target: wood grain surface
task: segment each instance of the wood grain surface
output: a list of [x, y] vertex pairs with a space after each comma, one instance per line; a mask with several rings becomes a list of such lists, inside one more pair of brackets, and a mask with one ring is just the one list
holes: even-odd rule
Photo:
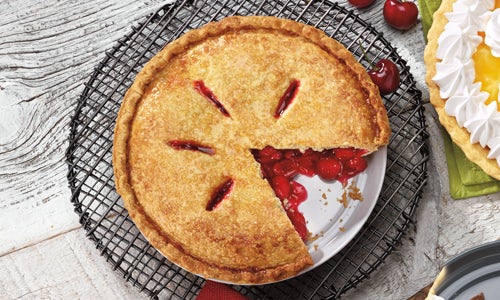
[[[0, 22], [0, 207], [2, 222], [2, 236], [6, 238], [5, 242], [0, 244], [0, 254], [5, 254], [38, 242], [50, 237], [79, 227], [77, 218], [68, 212], [73, 208], [68, 201], [70, 195], [66, 176], [67, 170], [64, 157], [69, 133], [69, 121], [75, 109], [76, 102], [83, 89], [83, 85], [105, 53], [118, 39], [130, 31], [132, 25], [155, 9], [154, 3], [141, 1], [1, 1], [0, 8], [3, 16]], [[25, 220], [20, 225], [19, 220]]]
[[[69, 132], [69, 123], [84, 84], [105, 54], [133, 25], [168, 1], [105, 0], [1, 0], [0, 5], [0, 270], [0, 299], [139, 299], [147, 297], [114, 271], [86, 237], [70, 202], [65, 154]], [[409, 230], [399, 246], [379, 269], [357, 287], [344, 295], [344, 299], [407, 299], [432, 281], [446, 260], [468, 248], [498, 238], [500, 225], [500, 194], [455, 201], [449, 196], [446, 164], [438, 120], [431, 106], [427, 106], [426, 115], [430, 139], [431, 159], [429, 163], [429, 182]], [[407, 62], [426, 100], [428, 96], [424, 80], [423, 50], [425, 46], [420, 24], [405, 32], [394, 30], [385, 25], [382, 15], [383, 0], [378, 0], [370, 8], [357, 11], [389, 40]], [[351, 8], [346, 0], [341, 0], [340, 4]]]

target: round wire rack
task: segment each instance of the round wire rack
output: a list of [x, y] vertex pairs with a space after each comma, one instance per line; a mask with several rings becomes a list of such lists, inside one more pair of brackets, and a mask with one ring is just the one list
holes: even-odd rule
[[72, 192], [71, 201], [88, 238], [92, 240], [99, 251], [125, 279], [153, 298], [168, 299], [194, 299], [205, 280], [187, 272], [168, 261], [147, 242], [130, 219], [121, 199], [115, 190], [112, 163], [113, 132], [116, 118], [123, 96], [144, 64], [168, 43], [189, 30], [230, 15], [272, 15], [291, 19], [317, 27], [346, 46], [366, 69], [380, 58], [389, 58], [397, 64], [401, 72], [401, 84], [397, 91], [384, 97], [393, 133], [388, 146], [387, 163], [383, 187], [374, 210], [362, 229], [349, 244], [330, 260], [313, 270], [293, 279], [273, 284], [254, 286], [232, 286], [250, 299], [337, 299], [348, 290], [356, 286], [380, 265], [398, 244], [412, 220], [412, 215], [420, 199], [427, 180], [427, 163], [428, 159], [427, 140], [421, 95], [406, 63], [384, 37], [355, 14], [330, 1], [306, 1], [302, 0], [270, 1], [265, 0], [255, 1], [220, 0], [189, 1], [183, 0], [164, 6], [132, 29], [131, 33], [119, 40], [97, 67], [85, 87], [72, 118], [67, 157], [69, 184]]

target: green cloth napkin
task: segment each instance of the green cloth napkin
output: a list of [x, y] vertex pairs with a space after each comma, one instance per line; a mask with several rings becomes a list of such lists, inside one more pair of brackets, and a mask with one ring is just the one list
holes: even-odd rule
[[461, 199], [484, 195], [496, 193], [500, 191], [500, 182], [491, 177], [482, 171], [478, 166], [467, 159], [464, 153], [457, 145], [453, 143], [447, 132], [443, 128], [443, 137], [448, 168], [450, 192], [451, 196], [455, 199]]
[[441, 0], [420, 0], [418, 1], [421, 17], [421, 22], [424, 34], [424, 37], [427, 41], [427, 33], [431, 26], [432, 25], [433, 17], [434, 12], [438, 9], [441, 3]]
[[[443, 128], [443, 137], [449, 175], [450, 193], [454, 199], [461, 199], [490, 194], [495, 193], [500, 191], [500, 182], [491, 177], [482, 171], [478, 166], [467, 159], [463, 151], [457, 145], [453, 143], [448, 133]], [[432, 23], [434, 13], [440, 6], [442, 0], [418, 0], [419, 5], [423, 30], [425, 39], [427, 38], [427, 33]]]

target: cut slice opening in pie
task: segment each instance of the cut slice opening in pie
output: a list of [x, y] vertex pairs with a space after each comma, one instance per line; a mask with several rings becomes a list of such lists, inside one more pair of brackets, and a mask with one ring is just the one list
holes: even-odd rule
[[118, 116], [114, 137], [113, 160], [117, 190], [122, 197], [132, 219], [151, 244], [170, 260], [189, 271], [207, 278], [246, 284], [274, 282], [295, 275], [313, 262], [306, 246], [307, 230], [299, 216], [293, 216], [308, 191], [292, 179], [298, 173], [310, 176], [321, 172], [329, 180], [345, 181], [363, 170], [366, 165], [363, 156], [388, 143], [390, 134], [388, 117], [377, 88], [371, 81], [365, 70], [342, 45], [311, 26], [281, 18], [258, 16], [240, 17], [235, 15], [190, 31], [168, 45], [148, 63], [138, 75], [125, 97]]

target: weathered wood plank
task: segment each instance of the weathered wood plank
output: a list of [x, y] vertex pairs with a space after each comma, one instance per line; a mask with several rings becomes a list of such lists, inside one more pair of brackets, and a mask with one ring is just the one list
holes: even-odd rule
[[69, 202], [70, 194], [66, 177], [65, 153], [69, 131], [69, 121], [85, 82], [104, 55], [105, 51], [114, 45], [117, 40], [131, 30], [132, 24], [156, 9], [161, 1], [101, 1], [0, 1], [0, 9], [7, 18], [2, 18], [0, 29], [0, 217], [2, 221], [0, 228], [0, 255], [7, 253], [77, 227], [77, 219]]
[[141, 294], [137, 288], [126, 282], [118, 272], [113, 271], [111, 265], [103, 257], [99, 256], [98, 252], [90, 241], [84, 238], [84, 229], [77, 229], [51, 239], [46, 240], [34, 246], [5, 255], [0, 257], [0, 279], [0, 298], [5, 299], [147, 299], [146, 294]]

